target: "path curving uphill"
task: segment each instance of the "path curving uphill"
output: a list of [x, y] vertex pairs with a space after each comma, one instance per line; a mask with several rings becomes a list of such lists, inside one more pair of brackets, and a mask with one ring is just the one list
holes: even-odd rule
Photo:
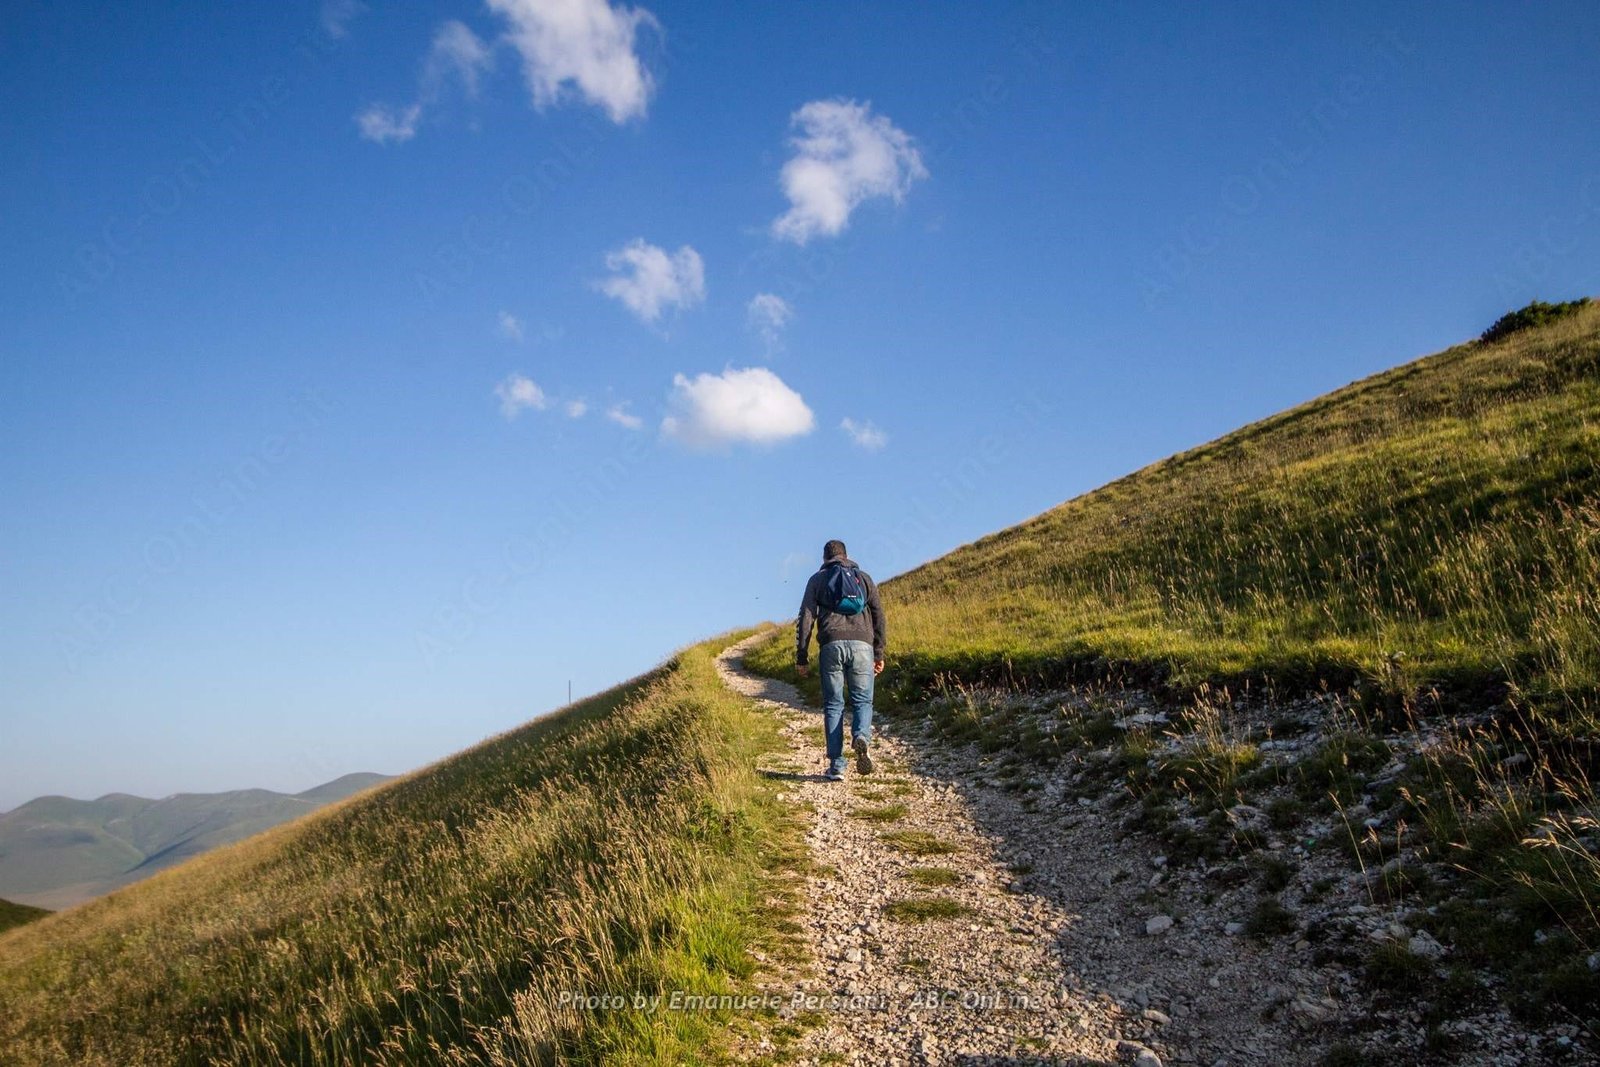
[[792, 686], [746, 673], [740, 662], [743, 651], [761, 635], [727, 649], [718, 667], [729, 687], [760, 702], [779, 715], [791, 748], [762, 771], [784, 782], [783, 800], [811, 813], [808, 842], [815, 867], [804, 890], [801, 921], [814, 954], [815, 970], [777, 991], [790, 1004], [798, 994], [825, 1012], [826, 1022], [801, 1040], [799, 1063], [926, 1064], [1115, 1063], [1123, 1013], [1113, 1000], [1086, 990], [1058, 948], [1075, 917], [1040, 895], [1007, 891], [1013, 879], [994, 842], [978, 829], [955, 787], [913, 770], [905, 743], [880, 731], [873, 747], [877, 772], [863, 778], [852, 767], [844, 783], [824, 780], [819, 712], [805, 707]]
[[[988, 758], [972, 745], [950, 745], [904, 717], [875, 737], [876, 774], [824, 780], [820, 712], [806, 706], [792, 686], [745, 671], [742, 656], [764, 633], [727, 649], [717, 660], [724, 682], [777, 714], [790, 748], [762, 771], [784, 782], [783, 799], [806, 816], [813, 871], [804, 890], [802, 923], [813, 953], [813, 970], [770, 992], [839, 998], [797, 1049], [801, 1063], [920, 1064], [1104, 1064], [1311, 1067], [1342, 1041], [1344, 1024], [1367, 1014], [1371, 1005], [1347, 970], [1323, 963], [1304, 940], [1259, 941], [1241, 935], [1225, 908], [1241, 891], [1220, 893], [1195, 871], [1171, 872], [1148, 839], [1120, 831], [1115, 796], [1071, 801], [1061, 777], [1027, 793], [1004, 787]], [[1531, 1062], [1515, 1052], [1503, 1058], [1466, 1056], [1458, 1062]]]

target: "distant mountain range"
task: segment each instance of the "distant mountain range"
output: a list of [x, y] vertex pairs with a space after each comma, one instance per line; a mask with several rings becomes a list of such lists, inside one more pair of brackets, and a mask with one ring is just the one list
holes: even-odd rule
[[24, 925], [50, 913], [46, 910], [15, 903], [4, 899], [0, 899], [0, 933], [17, 926]]
[[116, 792], [89, 802], [57, 796], [38, 797], [0, 816], [0, 898], [55, 911], [99, 896], [218, 846], [234, 842], [300, 816], [389, 779], [376, 773], [352, 773], [294, 795], [255, 789], [206, 794], [177, 794], [158, 801]]

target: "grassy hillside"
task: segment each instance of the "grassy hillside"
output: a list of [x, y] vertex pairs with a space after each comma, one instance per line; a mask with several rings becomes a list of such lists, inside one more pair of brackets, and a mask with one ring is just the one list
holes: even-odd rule
[[[1600, 306], [1590, 306], [1550, 325], [1513, 334], [1497, 343], [1468, 343], [1396, 368], [1172, 457], [885, 583], [899, 679], [925, 685], [941, 673], [969, 679], [1132, 677], [1190, 693], [1200, 685], [1269, 685], [1281, 692], [1357, 688], [1372, 698], [1409, 701], [1430, 692], [1498, 701], [1506, 692], [1593, 732], [1600, 659], [1600, 388]], [[778, 669], [787, 650], [777, 647], [763, 662]]]
[[49, 914], [46, 910], [16, 903], [8, 900], [0, 899], [0, 933], [18, 926], [32, 922]]
[[1592, 729], [1600, 656], [1600, 467], [1600, 307], [1563, 322], [1488, 345], [1472, 343], [1402, 366], [1162, 462], [908, 574], [892, 585], [900, 661], [922, 673], [948, 668], [1118, 663], [1179, 685], [1264, 680], [1292, 690], [1358, 684], [1404, 699], [1434, 687], [1495, 697], [1501, 684]]
[[[1273, 826], [1343, 848], [1363, 877], [1384, 873], [1375, 895], [1411, 894], [1424, 909], [1416, 922], [1458, 942], [1461, 962], [1509, 971], [1513, 996], [1591, 1016], [1600, 998], [1600, 974], [1586, 962], [1600, 947], [1600, 820], [1593, 788], [1600, 766], [1600, 313], [1593, 303], [1503, 319], [1516, 329], [1405, 364], [1151, 466], [883, 584], [891, 641], [885, 703], [911, 703], [953, 742], [975, 741], [1003, 765], [1071, 761], [1088, 784], [1104, 773], [1135, 807], [1129, 826], [1156, 834], [1169, 856], [1238, 861], [1260, 842], [1238, 831], [1229, 809], [1243, 802], [1274, 813]], [[1143, 683], [1169, 703], [1170, 725], [1126, 729], [1094, 696], [1097, 686]], [[1019, 701], [985, 696], [985, 687], [1021, 690], [1079, 685], [1080, 697], [1019, 710]], [[767, 673], [792, 678], [792, 637], [783, 633], [747, 660]], [[1298, 734], [1294, 762], [1266, 743]], [[1027, 781], [1026, 765], [1004, 772]]]
[[218, 793], [177, 794], [158, 800], [113, 793], [89, 802], [58, 796], [40, 797], [0, 816], [0, 894], [53, 910], [68, 907], [136, 881], [216, 847], [233, 842], [304, 815], [387, 779], [381, 775], [357, 772], [291, 796], [259, 788]]
[[726, 1018], [699, 1012], [580, 1011], [563, 993], [720, 992], [751, 969], [750, 946], [782, 937], [766, 902], [785, 893], [771, 875], [795, 854], [795, 833], [778, 815], [752, 763], [775, 735], [773, 722], [721, 687], [710, 658], [726, 639], [687, 651], [658, 671], [337, 806], [0, 937], [0, 1044], [6, 1064], [360, 1064], [702, 1061]]

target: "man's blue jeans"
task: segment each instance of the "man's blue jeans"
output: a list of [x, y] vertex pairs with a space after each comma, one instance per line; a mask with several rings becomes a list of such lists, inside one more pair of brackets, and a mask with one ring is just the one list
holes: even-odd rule
[[847, 688], [851, 709], [851, 737], [871, 738], [873, 688], [875, 679], [873, 647], [870, 643], [856, 640], [829, 642], [821, 647], [819, 673], [824, 713], [827, 755], [832, 769], [842, 771], [846, 765], [844, 754], [843, 715]]

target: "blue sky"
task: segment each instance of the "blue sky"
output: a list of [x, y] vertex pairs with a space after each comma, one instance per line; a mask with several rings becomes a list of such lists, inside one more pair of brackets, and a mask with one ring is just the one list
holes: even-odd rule
[[7, 237], [0, 249], [0, 487], [0, 809], [35, 795], [306, 787], [351, 770], [405, 771], [558, 705], [632, 675], [689, 641], [763, 618], [786, 618], [825, 538], [840, 536], [880, 579], [1232, 427], [1476, 333], [1510, 306], [1600, 292], [1599, 10], [1586, 3], [1459, 5], [1444, 19], [1424, 5], [683, 3], [520, 0], [434, 5], [344, 3], [10, 6], [0, 36], [0, 201]]

